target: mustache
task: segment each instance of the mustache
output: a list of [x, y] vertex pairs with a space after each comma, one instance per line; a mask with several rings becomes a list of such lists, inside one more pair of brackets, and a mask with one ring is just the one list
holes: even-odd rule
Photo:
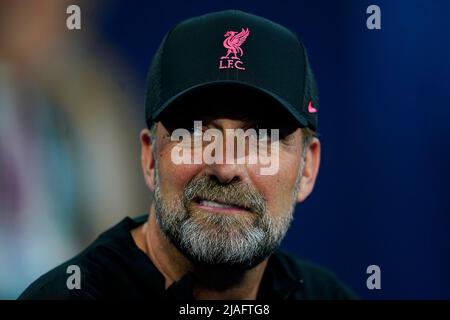
[[223, 184], [218, 181], [207, 176], [203, 176], [201, 177], [192, 179], [186, 186], [183, 193], [183, 203], [186, 209], [192, 201], [197, 201], [201, 200], [214, 201], [219, 203], [241, 207], [247, 210], [255, 213], [260, 216], [264, 215], [266, 211], [266, 201], [262, 195], [252, 186], [247, 183], [241, 182], [235, 182], [228, 184]]

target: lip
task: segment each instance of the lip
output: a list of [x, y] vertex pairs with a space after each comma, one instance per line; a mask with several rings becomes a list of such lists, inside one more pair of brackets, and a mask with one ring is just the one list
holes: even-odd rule
[[[216, 213], [235, 213], [239, 214], [252, 213], [250, 210], [244, 207], [240, 206], [233, 206], [229, 205], [216, 201], [209, 200], [203, 199], [195, 199], [191, 202], [193, 206], [199, 209], [205, 210]], [[211, 202], [215, 203], [214, 207]]]

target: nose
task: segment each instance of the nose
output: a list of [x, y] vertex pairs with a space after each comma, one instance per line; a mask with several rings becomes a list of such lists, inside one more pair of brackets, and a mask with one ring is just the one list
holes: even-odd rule
[[[229, 184], [235, 182], [241, 182], [247, 180], [248, 176], [247, 167], [240, 154], [242, 151], [242, 147], [238, 153], [238, 144], [245, 144], [245, 139], [239, 135], [235, 136], [234, 130], [243, 128], [240, 120], [225, 119], [220, 118], [214, 120], [213, 123], [216, 128], [221, 128], [221, 135], [219, 144], [217, 148], [222, 151], [220, 155], [216, 155], [215, 150], [212, 153], [217, 161], [209, 162], [206, 166], [206, 174], [212, 179], [214, 179], [223, 184]], [[232, 130], [229, 132], [226, 130]]]
[[244, 180], [245, 174], [244, 166], [240, 164], [230, 164], [225, 163], [221, 164], [212, 164], [207, 166], [206, 170], [206, 174], [212, 179], [217, 181], [222, 184], [229, 184], [237, 182], [240, 182]]

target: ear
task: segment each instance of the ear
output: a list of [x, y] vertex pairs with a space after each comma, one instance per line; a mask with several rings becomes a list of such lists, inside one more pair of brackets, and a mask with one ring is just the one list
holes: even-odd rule
[[314, 137], [307, 149], [305, 157], [305, 162], [300, 184], [300, 190], [297, 197], [297, 202], [303, 202], [310, 194], [313, 190], [318, 173], [319, 169], [321, 149], [320, 148], [320, 141]]
[[150, 135], [150, 131], [147, 129], [143, 129], [140, 134], [141, 148], [141, 164], [146, 185], [153, 193], [155, 186], [155, 161], [153, 153], [155, 146], [155, 142], [151, 139]]

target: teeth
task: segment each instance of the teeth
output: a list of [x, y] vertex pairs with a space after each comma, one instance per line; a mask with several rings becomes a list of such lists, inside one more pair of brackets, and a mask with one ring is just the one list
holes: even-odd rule
[[201, 205], [206, 206], [220, 208], [236, 208], [236, 206], [228, 205], [215, 202], [216, 201], [201, 200], [200, 203]]

